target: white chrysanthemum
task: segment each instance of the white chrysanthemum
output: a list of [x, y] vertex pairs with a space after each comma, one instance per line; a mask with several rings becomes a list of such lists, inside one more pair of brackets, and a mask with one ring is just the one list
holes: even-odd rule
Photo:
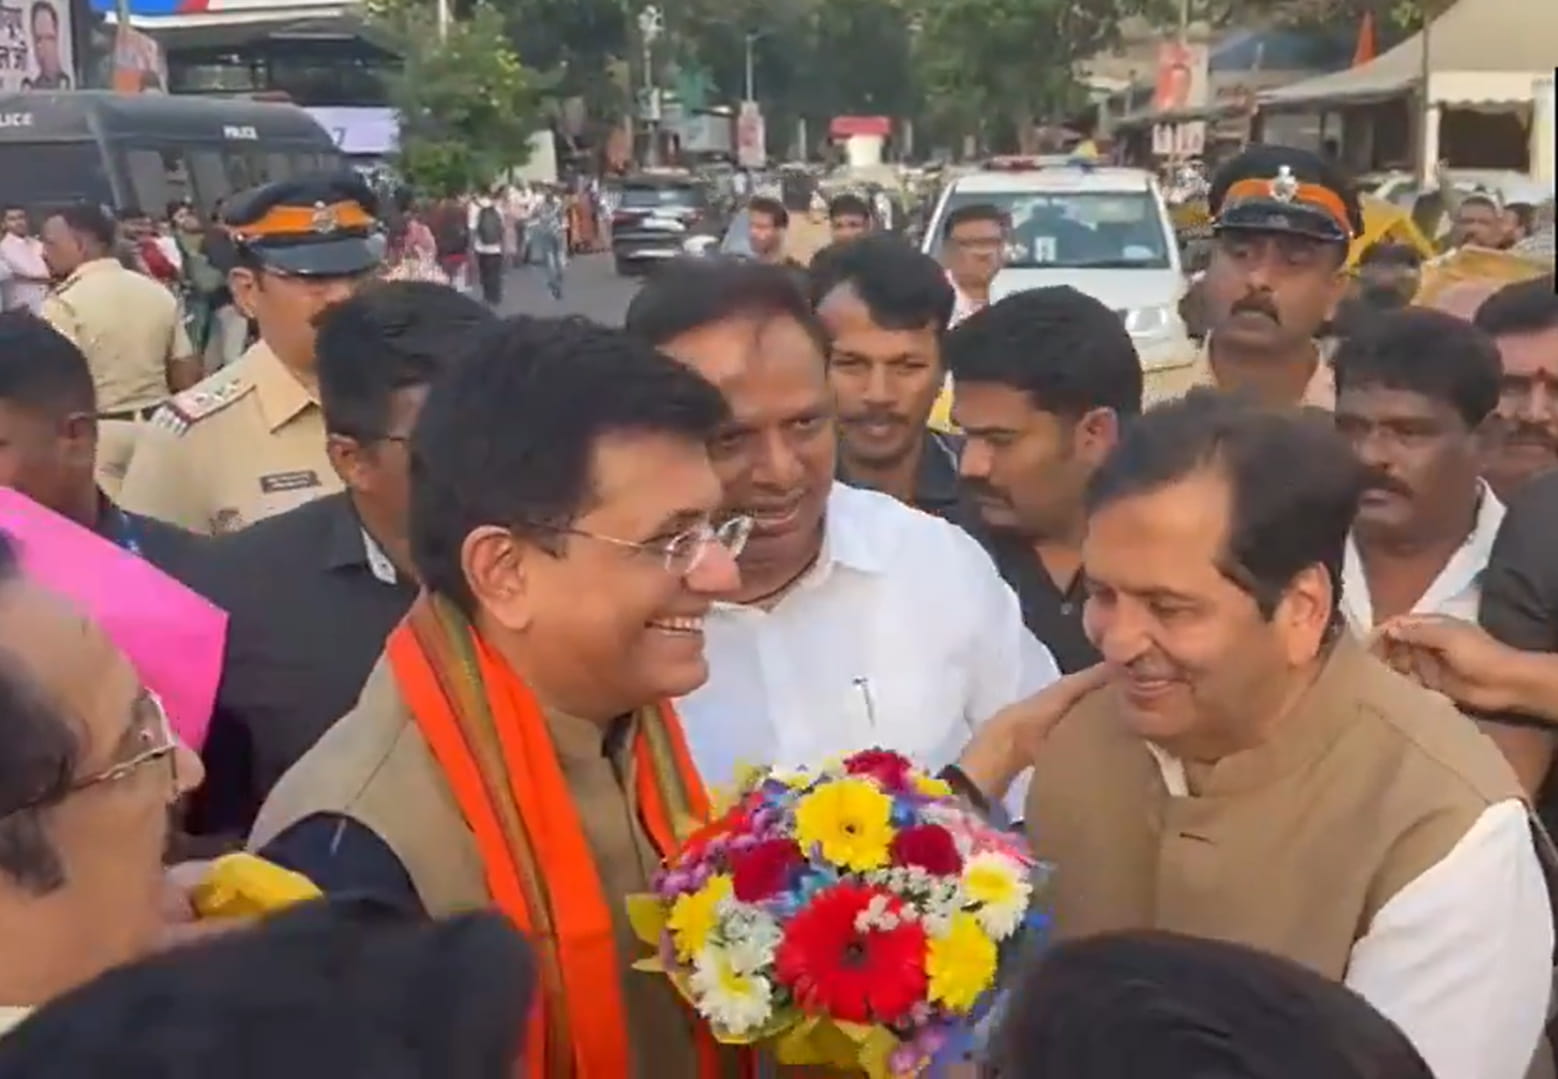
[[985, 932], [997, 941], [1004, 940], [1019, 928], [1027, 912], [1032, 892], [1032, 886], [1022, 866], [1016, 860], [994, 851], [977, 854], [964, 865], [961, 884], [965, 901]]
[[729, 962], [736, 971], [745, 974], [763, 971], [773, 963], [776, 950], [783, 937], [783, 930], [775, 919], [761, 908], [748, 904], [735, 903], [724, 914], [721, 932]]
[[698, 1010], [718, 1031], [734, 1036], [743, 1035], [762, 1026], [772, 1016], [772, 985], [767, 978], [759, 974], [742, 973], [733, 963], [728, 949], [709, 947], [698, 952], [693, 961], [690, 984]]

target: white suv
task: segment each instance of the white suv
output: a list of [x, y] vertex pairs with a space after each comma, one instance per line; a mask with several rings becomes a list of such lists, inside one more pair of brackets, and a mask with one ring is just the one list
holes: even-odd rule
[[1175, 233], [1155, 178], [1146, 170], [1101, 166], [1069, 158], [998, 158], [976, 171], [962, 175], [946, 186], [933, 212], [921, 248], [939, 259], [947, 215], [960, 207], [990, 203], [1005, 212], [1011, 224], [1005, 265], [992, 286], [992, 301], [1012, 292], [1067, 283], [1118, 311], [1134, 341], [1146, 371], [1182, 366], [1194, 359], [1195, 349], [1177, 309], [1186, 287]]

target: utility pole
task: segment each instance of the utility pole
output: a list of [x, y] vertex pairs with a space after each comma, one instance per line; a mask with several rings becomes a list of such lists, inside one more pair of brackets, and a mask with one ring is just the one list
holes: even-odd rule
[[660, 36], [664, 27], [663, 16], [659, 8], [651, 4], [640, 12], [637, 21], [642, 40], [645, 102], [645, 119], [648, 136], [648, 146], [646, 150], [646, 163], [651, 166], [659, 165], [658, 129], [659, 113], [659, 102], [653, 66], [653, 44]]
[[437, 29], [440, 43], [447, 41], [451, 17], [450, 5], [449, 0], [437, 0]]
[[1421, 54], [1419, 76], [1419, 98], [1420, 114], [1419, 118], [1420, 190], [1425, 190], [1434, 179], [1437, 168], [1438, 149], [1437, 128], [1439, 115], [1430, 93], [1431, 58], [1431, 27], [1433, 19], [1429, 7], [1428, 0], [1419, 0], [1419, 10], [1421, 18]]
[[745, 101], [755, 101], [755, 74], [754, 47], [755, 43], [763, 34], [750, 31], [745, 34]]

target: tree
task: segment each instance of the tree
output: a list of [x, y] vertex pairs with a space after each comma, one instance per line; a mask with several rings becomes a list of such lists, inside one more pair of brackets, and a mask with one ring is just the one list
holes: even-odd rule
[[1116, 43], [1120, 20], [1144, 10], [1156, 0], [1097, 0], [1083, 5], [1072, 0], [905, 0], [916, 27], [916, 67], [924, 81], [928, 111], [945, 126], [981, 132], [988, 143], [1014, 142], [1020, 151], [1033, 152], [1037, 122], [1064, 114], [1082, 102], [1081, 91], [1074, 77], [1075, 64]]
[[544, 93], [550, 88], [523, 65], [507, 39], [503, 17], [491, 7], [479, 4], [468, 17], [451, 22], [446, 39], [440, 40], [435, 17], [423, 6], [397, 8], [377, 16], [403, 52], [403, 68], [391, 84], [391, 99], [400, 116], [400, 146], [397, 165], [404, 176], [419, 189], [435, 195], [448, 195], [491, 184], [504, 170], [523, 164], [529, 155], [531, 137], [546, 125]]

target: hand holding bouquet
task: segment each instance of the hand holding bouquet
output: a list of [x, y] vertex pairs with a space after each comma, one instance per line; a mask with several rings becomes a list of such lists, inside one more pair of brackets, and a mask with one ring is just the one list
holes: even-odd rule
[[656, 877], [654, 894], [631, 897], [629, 910], [636, 931], [659, 954], [639, 968], [664, 972], [724, 1043], [768, 1045], [782, 1064], [827, 1066], [862, 1071], [875, 1078], [918, 1076], [966, 1035], [991, 1004], [1002, 963], [1015, 954], [1026, 929], [1038, 921], [1029, 908], [1040, 870], [1019, 838], [988, 826], [942, 782], [914, 769], [908, 760], [892, 752], [869, 749], [821, 770], [776, 770], [755, 774], [740, 786], [733, 807], [693, 836]]

